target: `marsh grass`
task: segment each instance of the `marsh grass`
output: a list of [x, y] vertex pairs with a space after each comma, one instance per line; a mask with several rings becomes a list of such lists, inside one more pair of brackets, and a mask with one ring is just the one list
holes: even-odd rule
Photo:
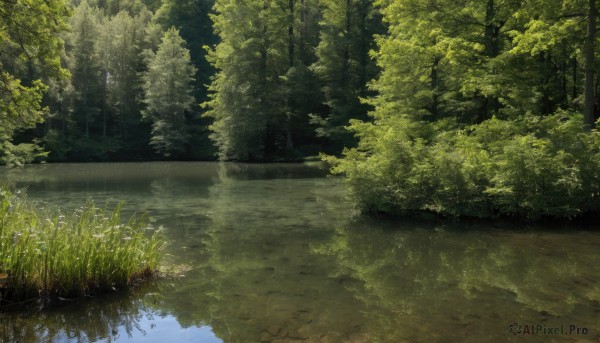
[[141, 279], [154, 275], [164, 254], [164, 238], [160, 230], [149, 227], [146, 215], [133, 216], [126, 222], [122, 222], [121, 217], [122, 202], [111, 211], [95, 207], [93, 202], [88, 201], [85, 206], [67, 214], [63, 214], [58, 210], [39, 208], [37, 204], [0, 186], [0, 291], [1, 301], [21, 301], [25, 299], [41, 297], [53, 298], [58, 297], [74, 297], [88, 295], [129, 285]]

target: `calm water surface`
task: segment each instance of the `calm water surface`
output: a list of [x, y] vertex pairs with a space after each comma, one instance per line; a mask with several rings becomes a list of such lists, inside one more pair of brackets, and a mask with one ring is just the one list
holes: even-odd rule
[[[202, 163], [128, 163], [39, 165], [0, 171], [0, 179], [26, 189], [30, 197], [66, 209], [79, 207], [90, 197], [98, 204], [112, 204], [125, 199], [128, 212], [147, 210], [155, 224], [165, 226], [169, 242], [168, 264], [178, 265], [182, 276], [99, 297], [45, 306], [34, 304], [24, 309], [7, 309], [0, 313], [0, 341], [15, 342], [306, 342], [599, 342], [600, 334], [600, 233], [572, 228], [514, 227], [474, 224], [429, 224], [358, 217], [347, 199], [339, 178], [330, 177], [318, 166], [283, 164], [261, 165]], [[556, 334], [543, 330], [558, 328], [567, 333], [574, 327], [580, 328], [580, 335]], [[525, 335], [533, 324], [539, 334]]]

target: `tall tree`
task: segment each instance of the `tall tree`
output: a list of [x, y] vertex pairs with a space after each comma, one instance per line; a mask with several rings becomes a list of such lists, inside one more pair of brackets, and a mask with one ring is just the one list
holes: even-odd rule
[[211, 84], [211, 99], [205, 104], [209, 109], [206, 115], [214, 120], [211, 137], [219, 148], [220, 159], [257, 160], [283, 158], [292, 158], [300, 145], [314, 142], [313, 133], [308, 130], [308, 114], [320, 109], [320, 98], [318, 82], [308, 67], [315, 61], [314, 49], [318, 35], [316, 2], [309, 0], [288, 0], [283, 2], [271, 0], [236, 1], [220, 0], [215, 3], [214, 27], [221, 41], [209, 54], [209, 58], [218, 71]]
[[[213, 17], [215, 31], [220, 37], [220, 43], [208, 53], [209, 60], [217, 70], [209, 89], [212, 93], [206, 105], [209, 108], [205, 115], [213, 119], [211, 137], [219, 149], [219, 158], [225, 160], [231, 159], [240, 160], [259, 160], [264, 158], [267, 141], [269, 121], [275, 117], [272, 113], [282, 107], [274, 102], [275, 85], [279, 82], [271, 67], [280, 63], [273, 47], [276, 37], [272, 37], [269, 19], [274, 17], [269, 14], [273, 11], [270, 0], [259, 1], [255, 0], [245, 1], [217, 0], [214, 6], [216, 13]], [[284, 54], [283, 65], [287, 65]]]
[[320, 136], [328, 137], [337, 144], [348, 145], [352, 140], [352, 136], [343, 128], [348, 124], [350, 119], [366, 119], [370, 107], [361, 103], [360, 98], [364, 98], [369, 94], [367, 84], [378, 74], [378, 69], [374, 61], [370, 58], [369, 53], [375, 46], [374, 36], [385, 32], [381, 17], [372, 0], [347, 0], [343, 1], [327, 0], [321, 0], [321, 5], [323, 9], [323, 16], [320, 24], [321, 28], [320, 41], [316, 49], [318, 60], [311, 66], [323, 84], [323, 92], [325, 96], [325, 103], [329, 109], [324, 118], [313, 114], [313, 122], [319, 125], [317, 132]]
[[87, 0], [83, 0], [75, 10], [73, 17], [71, 19], [72, 30], [67, 40], [67, 48], [69, 52], [68, 59], [68, 64], [73, 78], [72, 83], [77, 93], [77, 99], [75, 105], [74, 115], [76, 122], [80, 124], [85, 136], [89, 137], [92, 124], [98, 114], [99, 110], [98, 97], [93, 96], [98, 92], [100, 84], [99, 71], [99, 62], [98, 57], [95, 53], [95, 43], [99, 33], [99, 25], [98, 21], [102, 16], [98, 8], [90, 6]]
[[143, 112], [144, 118], [152, 122], [152, 137], [150, 143], [158, 153], [166, 157], [183, 153], [188, 136], [188, 131], [186, 123], [186, 112], [194, 105], [193, 88], [193, 78], [196, 71], [195, 67], [191, 64], [189, 51], [185, 47], [185, 41], [180, 37], [178, 32], [175, 28], [171, 28], [165, 33], [156, 53], [150, 53], [148, 60], [148, 70], [144, 76], [144, 87], [146, 108]]
[[[449, 29], [455, 30], [456, 35], [461, 31], [446, 13], [452, 11], [453, 1], [437, 0], [425, 2], [406, 0], [391, 2], [381, 1], [377, 3], [385, 17], [385, 21], [389, 28], [389, 34], [377, 36], [378, 49], [375, 55], [378, 65], [382, 70], [378, 79], [371, 83], [371, 88], [379, 94], [369, 99], [369, 103], [378, 109], [378, 114], [405, 116], [418, 120], [437, 120], [450, 115], [452, 105], [444, 95], [450, 92], [460, 92], [460, 86], [450, 87], [453, 73], [446, 55], [445, 47], [449, 45], [450, 35]], [[468, 58], [473, 51], [467, 51], [460, 57]], [[467, 44], [463, 39], [457, 37], [463, 45], [463, 50]], [[460, 110], [452, 115], [462, 115]], [[469, 105], [460, 104], [464, 108]]]
[[595, 52], [597, 24], [597, 9], [595, 0], [589, 0], [588, 8], [587, 29], [587, 35], [584, 49], [585, 59], [585, 71], [584, 116], [584, 124], [588, 130], [594, 126], [595, 118], [595, 94], [594, 90], [595, 70]]
[[[176, 27], [185, 41], [190, 52], [191, 60], [197, 70], [194, 80], [194, 95], [198, 103], [202, 103], [208, 99], [208, 86], [215, 71], [214, 67], [208, 61], [205, 46], [213, 47], [218, 42], [218, 38], [213, 31], [212, 22], [209, 15], [214, 4], [214, 0], [163, 0], [161, 6], [155, 14], [154, 22], [160, 25], [164, 31], [171, 27]], [[208, 128], [211, 122], [210, 118], [202, 117], [200, 113], [200, 108], [191, 109], [190, 128], [190, 143], [196, 148], [190, 152], [189, 158], [200, 159], [214, 159], [215, 151], [214, 145], [209, 138], [210, 132]]]
[[287, 56], [287, 70], [282, 70], [284, 82], [280, 86], [282, 90], [282, 96], [285, 100], [283, 111], [283, 120], [280, 125], [284, 135], [285, 141], [281, 143], [281, 153], [291, 157], [295, 154], [295, 148], [314, 140], [314, 133], [309, 130], [309, 114], [322, 111], [322, 104], [323, 99], [320, 89], [320, 81], [310, 67], [317, 59], [314, 48], [318, 45], [320, 29], [318, 23], [321, 16], [317, 0], [289, 0], [281, 7], [284, 12], [279, 14], [281, 19], [277, 24], [285, 27], [287, 34], [285, 55]]
[[146, 45], [145, 37], [146, 33], [145, 29], [151, 18], [151, 13], [146, 10], [135, 16], [131, 16], [126, 12], [120, 12], [105, 23], [104, 34], [110, 37], [103, 41], [109, 45], [103, 50], [108, 53], [103, 60], [103, 79], [106, 84], [107, 98], [106, 100], [115, 117], [115, 134], [128, 142], [135, 134], [131, 132], [140, 120], [141, 100], [143, 96], [141, 74], [146, 68], [142, 54], [144, 48], [153, 48]]
[[155, 19], [165, 30], [171, 27], [176, 27], [185, 41], [190, 52], [192, 63], [197, 67], [197, 75], [195, 75], [195, 96], [197, 96], [199, 102], [207, 100], [207, 91], [206, 86], [210, 81], [210, 76], [214, 73], [214, 69], [206, 59], [206, 55], [205, 46], [214, 46], [217, 42], [217, 37], [213, 32], [212, 23], [209, 15], [214, 4], [214, 0], [163, 0], [161, 6], [155, 14]]

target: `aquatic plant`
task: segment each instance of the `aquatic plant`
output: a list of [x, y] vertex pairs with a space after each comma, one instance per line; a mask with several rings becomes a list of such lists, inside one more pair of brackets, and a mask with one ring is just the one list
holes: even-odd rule
[[5, 187], [0, 186], [0, 296], [2, 301], [17, 301], [38, 297], [54, 298], [83, 296], [130, 285], [138, 280], [154, 275], [164, 254], [164, 240], [161, 228], [156, 229], [148, 225], [147, 215], [135, 215], [125, 222], [121, 220], [122, 202], [111, 210], [97, 208], [92, 201], [88, 201], [84, 206], [64, 215], [60, 210], [43, 207], [27, 198], [19, 192], [11, 192]]

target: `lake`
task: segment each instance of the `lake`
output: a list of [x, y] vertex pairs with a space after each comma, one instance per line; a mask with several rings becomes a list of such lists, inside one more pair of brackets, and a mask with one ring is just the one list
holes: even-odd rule
[[146, 210], [155, 226], [164, 225], [169, 243], [166, 264], [176, 266], [177, 276], [92, 298], [66, 300], [48, 305], [35, 302], [23, 307], [8, 307], [0, 312], [0, 342], [14, 342], [288, 342], [596, 342], [600, 341], [600, 233], [571, 227], [547, 227], [521, 224], [437, 223], [360, 216], [347, 198], [341, 178], [329, 176], [320, 164], [241, 164], [186, 162], [157, 162], [149, 163], [118, 163], [35, 165], [0, 171], [2, 181], [26, 190], [30, 198], [65, 210], [78, 208], [91, 198], [98, 205], [114, 206], [120, 200], [126, 201], [124, 215]]

